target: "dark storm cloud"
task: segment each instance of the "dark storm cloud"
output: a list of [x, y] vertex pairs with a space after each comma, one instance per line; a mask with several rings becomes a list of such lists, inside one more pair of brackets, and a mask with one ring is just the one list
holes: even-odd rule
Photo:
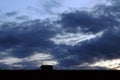
[[95, 16], [97, 15], [92, 12], [82, 11], [80, 11], [76, 10], [76, 11], [68, 13], [63, 13], [61, 16], [61, 20], [59, 21], [58, 22], [62, 24], [62, 27], [63, 25], [66, 29], [70, 30], [73, 29], [77, 30], [79, 28], [82, 30], [80, 31], [87, 32], [91, 32], [95, 33], [103, 30], [109, 27], [117, 25], [115, 26], [119, 25], [118, 24], [117, 20], [111, 15], [103, 15]]
[[14, 49], [10, 52], [15, 56], [20, 57], [25, 57], [31, 54], [32, 52], [37, 51], [42, 51], [40, 52], [47, 51], [50, 47], [54, 46], [53, 45], [51, 41], [49, 41], [49, 38], [55, 35], [55, 31], [53, 30], [52, 29], [52, 24], [49, 24], [49, 22], [39, 20], [36, 20], [32, 21], [28, 21], [21, 23], [20, 24], [11, 22], [12, 23], [5, 23], [1, 25], [0, 36], [0, 47], [2, 51], [3, 49], [3, 51], [8, 49], [10, 48]]
[[96, 10], [89, 12], [91, 11], [86, 11], [74, 10], [70, 12], [66, 12], [62, 14], [60, 18], [62, 18], [57, 22], [59, 23], [66, 28], [66, 31], [73, 32], [77, 32], [78, 28], [82, 29], [81, 30], [81, 32], [89, 32], [96, 33], [105, 29], [110, 28], [108, 27], [118, 26], [119, 24], [120, 23], [116, 20], [120, 18], [120, 13], [119, 15], [120, 9], [120, 4], [119, 6], [120, 1], [119, 0], [113, 1], [115, 0], [111, 1], [114, 4], [110, 6], [102, 5], [97, 5], [93, 8]]

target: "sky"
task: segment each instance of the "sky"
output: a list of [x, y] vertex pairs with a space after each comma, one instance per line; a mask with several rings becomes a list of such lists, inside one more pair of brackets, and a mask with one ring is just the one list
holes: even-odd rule
[[120, 32], [120, 11], [119, 6], [120, 0], [58, 0], [10, 0], [0, 0], [0, 69], [39, 69], [41, 65], [53, 65], [55, 69], [68, 69], [66, 70], [77, 69], [79, 70], [84, 69], [89, 69], [100, 70], [98, 69], [109, 70], [113, 69], [120, 70], [119, 64], [120, 60], [120, 36], [119, 38]]
[[[109, 4], [105, 2], [107, 1], [105, 0], [83, 0], [85, 1], [81, 0], [58, 0], [60, 1], [56, 0], [33, 0], [35, 1], [31, 0], [11, 0], [13, 1], [5, 0], [1, 0], [0, 3], [0, 9], [1, 15], [2, 15], [6, 14], [4, 13], [17, 12], [16, 14], [16, 18], [17, 17], [23, 16], [27, 16], [31, 19], [44, 19], [50, 17], [54, 17], [61, 13], [65, 11], [68, 11], [70, 9], [80, 9], [78, 8], [84, 9], [82, 8], [87, 9], [87, 8], [89, 9], [93, 8], [96, 4]], [[9, 20], [13, 20], [15, 21], [14, 19], [15, 17], [13, 18], [10, 17]], [[5, 19], [4, 21], [6, 21]]]

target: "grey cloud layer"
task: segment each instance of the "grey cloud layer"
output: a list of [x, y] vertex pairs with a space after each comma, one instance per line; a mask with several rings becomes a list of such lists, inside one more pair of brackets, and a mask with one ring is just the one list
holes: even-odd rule
[[33, 21], [28, 22], [30, 21], [28, 21], [20, 24], [14, 23], [6, 23], [2, 25], [1, 24], [0, 37], [0, 44], [1, 50], [5, 50], [11, 48], [13, 48], [13, 51], [10, 53], [13, 53], [15, 57], [16, 54], [19, 58], [20, 56], [25, 57], [23, 56], [27, 55], [25, 56], [30, 55], [30, 53], [39, 50], [37, 51], [43, 50], [41, 51], [45, 51], [51, 46], [52, 48], [52, 41], [51, 43], [48, 39], [52, 36], [54, 36], [54, 31], [52, 31], [50, 24], [47, 23], [49, 22], [43, 23], [40, 22], [42, 21], [37, 20]]

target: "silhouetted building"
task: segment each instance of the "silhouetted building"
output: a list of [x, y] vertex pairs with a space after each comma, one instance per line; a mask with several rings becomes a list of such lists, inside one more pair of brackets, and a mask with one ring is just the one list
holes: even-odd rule
[[53, 70], [53, 66], [51, 65], [42, 65], [41, 68], [41, 70], [45, 70], [50, 71], [48, 70]]

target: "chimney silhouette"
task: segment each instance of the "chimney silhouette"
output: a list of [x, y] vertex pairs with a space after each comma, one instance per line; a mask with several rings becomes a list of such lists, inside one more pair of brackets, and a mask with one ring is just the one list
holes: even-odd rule
[[41, 65], [41, 70], [48, 71], [53, 70], [53, 66], [51, 65]]

